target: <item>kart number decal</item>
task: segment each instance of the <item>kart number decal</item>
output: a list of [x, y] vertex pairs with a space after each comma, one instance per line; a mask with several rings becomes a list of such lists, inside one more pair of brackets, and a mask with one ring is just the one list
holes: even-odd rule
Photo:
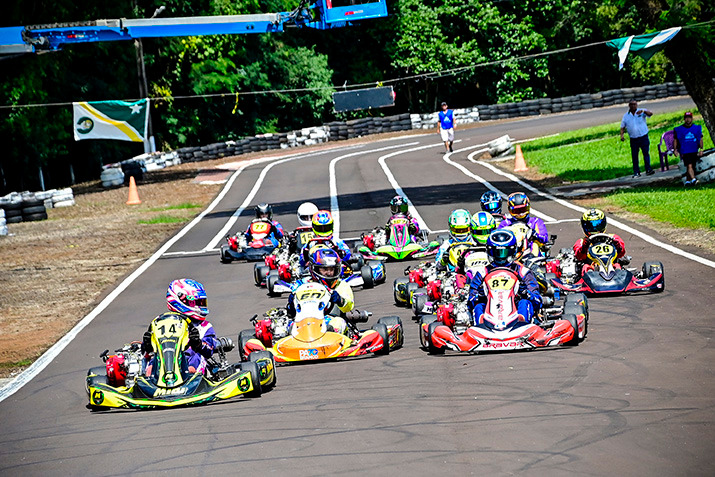
[[156, 332], [157, 338], [176, 338], [180, 337], [183, 331], [183, 327], [181, 323], [173, 323], [169, 326], [163, 325], [156, 327]]
[[593, 254], [598, 255], [607, 255], [613, 253], [614, 249], [612, 245], [606, 244], [597, 244], [592, 247]]
[[300, 241], [305, 244], [311, 241], [315, 236], [313, 232], [311, 231], [306, 231], [308, 232], [304, 232], [300, 233]]
[[515, 284], [515, 280], [513, 278], [506, 276], [498, 276], [490, 279], [489, 282], [490, 288], [494, 290], [509, 290], [513, 288]]
[[252, 224], [251, 225], [251, 229], [252, 233], [257, 234], [267, 233], [270, 229], [270, 225], [265, 222], [257, 222]]
[[306, 350], [299, 350], [299, 358], [302, 360], [307, 360], [318, 359], [318, 350], [316, 349], [310, 349]]
[[307, 290], [299, 292], [296, 298], [300, 301], [312, 300], [313, 299], [318, 300], [324, 296], [325, 292], [322, 290]]
[[392, 225], [403, 225], [408, 223], [407, 219], [403, 218], [395, 218], [397, 219], [392, 219], [391, 222]]

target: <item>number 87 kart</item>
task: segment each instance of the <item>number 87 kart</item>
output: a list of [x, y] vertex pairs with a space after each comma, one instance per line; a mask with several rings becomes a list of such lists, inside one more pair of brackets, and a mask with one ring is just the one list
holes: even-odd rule
[[495, 268], [488, 273], [484, 280], [487, 301], [484, 312], [470, 327], [455, 326], [455, 321], [449, 314], [427, 315], [420, 319], [420, 338], [422, 346], [428, 350], [430, 354], [442, 354], [448, 349], [460, 352], [483, 352], [541, 348], [562, 345], [576, 345], [585, 338], [587, 331], [588, 310], [584, 295], [579, 294], [568, 297], [562, 312], [552, 320], [547, 316], [535, 316], [535, 322], [530, 323], [517, 310], [517, 297], [520, 293], [518, 276], [509, 268]]

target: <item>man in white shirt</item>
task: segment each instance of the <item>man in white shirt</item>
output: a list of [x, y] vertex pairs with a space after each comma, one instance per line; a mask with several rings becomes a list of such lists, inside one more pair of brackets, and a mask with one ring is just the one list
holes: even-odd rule
[[629, 101], [629, 110], [624, 115], [621, 122], [620, 133], [620, 139], [624, 142], [624, 134], [627, 130], [629, 136], [633, 167], [633, 177], [640, 177], [640, 172], [638, 154], [641, 149], [643, 153], [644, 163], [647, 175], [651, 175], [655, 173], [650, 164], [648, 128], [646, 122], [646, 117], [650, 117], [654, 114], [646, 109], [638, 109], [636, 100]]

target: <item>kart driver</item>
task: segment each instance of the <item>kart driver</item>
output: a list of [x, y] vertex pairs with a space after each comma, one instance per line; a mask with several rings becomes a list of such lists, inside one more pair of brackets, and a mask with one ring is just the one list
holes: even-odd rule
[[498, 226], [500, 222], [504, 219], [504, 215], [502, 213], [502, 200], [500, 195], [496, 191], [490, 190], [481, 195], [480, 199], [482, 210], [491, 214]]
[[530, 201], [526, 194], [522, 192], [517, 192], [509, 195], [507, 200], [508, 204], [508, 209], [510, 216], [501, 221], [498, 227], [500, 229], [507, 227], [517, 222], [521, 222], [529, 226], [530, 232], [527, 236], [527, 241], [530, 245], [534, 241], [540, 244], [547, 244], [549, 237], [544, 221], [537, 217], [530, 215]]
[[454, 265], [450, 263], [449, 256], [449, 250], [452, 245], [456, 243], [461, 243], [469, 245], [475, 245], [471, 233], [471, 226], [472, 218], [470, 212], [465, 209], [456, 209], [450, 215], [448, 219], [450, 237], [439, 246], [435, 260], [438, 268], [444, 270], [444, 269], [455, 270]]
[[[204, 373], [206, 369], [207, 359], [211, 358], [215, 350], [220, 344], [213, 327], [206, 317], [209, 313], [207, 306], [207, 296], [203, 285], [192, 279], [184, 278], [172, 281], [169, 285], [166, 296], [168, 309], [189, 319], [191, 323], [189, 327], [189, 342], [185, 352], [186, 360], [188, 367], [188, 372], [192, 374], [197, 372]], [[153, 351], [151, 331], [146, 331], [143, 336], [142, 351], [147, 354]], [[151, 376], [152, 371], [156, 357], [152, 357], [147, 364], [145, 371], [145, 376]]]
[[[457, 273], [466, 275], [468, 270], [465, 270], [466, 260], [469, 255], [476, 252], [484, 252], [486, 249], [486, 243], [491, 232], [495, 230], [497, 226], [495, 219], [489, 212], [481, 211], [472, 216], [470, 227], [471, 235], [475, 245], [466, 250], [459, 258], [457, 264]], [[471, 271], [468, 278], [471, 280]]]
[[291, 253], [295, 252], [297, 249], [301, 248], [306, 244], [315, 236], [312, 229], [312, 218], [319, 210], [316, 205], [310, 202], [305, 202], [300, 205], [297, 210], [297, 217], [299, 225], [293, 232], [289, 234], [290, 248]]
[[[573, 247], [576, 260], [582, 264], [581, 271], [582, 275], [593, 268], [588, 257], [588, 250], [590, 246], [590, 236], [597, 234], [606, 234], [607, 220], [604, 212], [598, 209], [593, 208], [586, 211], [582, 216], [580, 221], [585, 237], [577, 240]], [[622, 260], [625, 256], [626, 251], [624, 242], [617, 234], [608, 234], [612, 239], [617, 252], [617, 259]], [[614, 268], [622, 268], [618, 260], [614, 264]]]
[[320, 210], [312, 216], [312, 230], [314, 235], [314, 239], [305, 244], [302, 249], [300, 259], [300, 266], [304, 269], [308, 265], [310, 252], [313, 247], [318, 244], [322, 244], [336, 251], [340, 257], [342, 261], [349, 261], [351, 257], [350, 249], [343, 240], [335, 238], [333, 234], [334, 221], [330, 212], [326, 210]]
[[512, 231], [499, 229], [493, 232], [487, 240], [486, 249], [489, 262], [483, 274], [478, 272], [471, 282], [468, 300], [468, 308], [472, 315], [475, 325], [479, 324], [480, 318], [485, 312], [487, 301], [486, 288], [484, 284], [484, 277], [496, 268], [508, 268], [515, 272], [519, 279], [519, 298], [517, 304], [518, 313], [524, 317], [526, 323], [533, 323], [536, 312], [542, 307], [542, 298], [539, 292], [539, 286], [532, 271], [514, 260], [516, 252], [516, 239]]
[[256, 239], [261, 239], [271, 241], [274, 246], [278, 246], [280, 241], [284, 235], [284, 231], [282, 225], [278, 222], [272, 220], [273, 216], [272, 208], [268, 203], [263, 203], [255, 206], [255, 217], [249, 225], [245, 233], [246, 240], [249, 243]]
[[390, 225], [391, 221], [394, 216], [404, 216], [410, 221], [408, 230], [414, 241], [416, 242], [415, 236], [419, 233], [420, 229], [418, 221], [409, 213], [409, 205], [406, 198], [397, 194], [390, 201], [390, 210], [392, 215], [385, 226], [386, 234], [386, 240], [389, 241], [390, 237]]
[[[334, 331], [344, 335], [347, 329], [347, 323], [343, 316], [354, 308], [354, 295], [350, 286], [340, 278], [342, 266], [339, 254], [334, 250], [323, 244], [313, 246], [309, 254], [308, 267], [312, 280], [325, 286], [331, 293], [330, 302], [338, 308], [339, 312], [331, 315], [326, 314], [325, 319], [329, 331]], [[296, 316], [295, 301], [294, 293], [290, 293], [286, 309], [288, 316], [292, 318]]]

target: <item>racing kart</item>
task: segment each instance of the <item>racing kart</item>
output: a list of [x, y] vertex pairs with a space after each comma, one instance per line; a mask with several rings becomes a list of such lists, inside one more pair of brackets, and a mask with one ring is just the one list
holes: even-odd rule
[[268, 235], [273, 224], [268, 220], [254, 220], [250, 226], [250, 231], [253, 238], [250, 242], [246, 239], [246, 234], [226, 235], [227, 243], [220, 245], [220, 259], [221, 263], [230, 263], [235, 260], [258, 261], [263, 260], [265, 256], [273, 252], [277, 245], [270, 239]]
[[[266, 275], [264, 281], [269, 296], [277, 297], [284, 293], [289, 293], [305, 282], [309, 275], [308, 270], [300, 265], [300, 251], [289, 254], [289, 249], [283, 248], [276, 255], [266, 256], [264, 268], [254, 267], [254, 278], [258, 284], [260, 276]], [[368, 289], [385, 282], [386, 276], [386, 269], [384, 263], [378, 260], [371, 260], [365, 261], [361, 255], [356, 254], [348, 260], [342, 262], [341, 279], [353, 288], [360, 287]], [[313, 238], [309, 242], [318, 244], [322, 242], [330, 242], [330, 239]]]
[[[227, 361], [226, 353], [233, 349], [233, 342], [228, 338], [222, 337], [212, 357], [208, 360], [205, 372], [189, 372], [183, 351], [189, 342], [188, 319], [178, 314], [169, 312], [154, 319], [150, 326], [154, 356], [151, 361], [151, 373], [145, 369], [146, 361], [139, 342], [133, 342], [116, 351], [116, 355], [108, 356], [109, 350], [101, 354], [106, 366], [90, 368], [86, 378], [86, 389], [89, 402], [88, 407], [93, 410], [116, 408], [148, 409], [200, 404], [229, 399], [236, 396], [259, 397], [263, 391], [276, 385], [275, 362], [270, 353], [256, 353], [248, 363], [231, 364]], [[121, 370], [122, 377], [118, 377], [116, 372], [108, 373], [110, 366]]]
[[410, 220], [403, 215], [398, 214], [391, 217], [386, 227], [378, 227], [366, 234], [361, 234], [362, 244], [357, 247], [356, 252], [363, 255], [365, 259], [401, 260], [413, 258], [422, 258], [436, 255], [441, 242], [437, 241], [429, 241], [427, 235], [423, 230], [417, 240], [409, 233]]
[[335, 331], [326, 318], [330, 311], [330, 291], [320, 283], [306, 283], [299, 286], [295, 292], [295, 301], [296, 315], [291, 319], [284, 308], [269, 310], [262, 319], [253, 318], [254, 329], [244, 330], [238, 335], [239, 351], [243, 360], [251, 360], [254, 354], [269, 351], [278, 363], [287, 363], [322, 360], [358, 356], [372, 353], [385, 356], [391, 351], [402, 346], [404, 337], [402, 323], [398, 316], [381, 317], [370, 330], [359, 331], [355, 323], [366, 323], [371, 313], [353, 311], [346, 314], [345, 320], [347, 325], [344, 334]]
[[567, 297], [567, 301], [562, 309], [546, 309], [530, 324], [517, 310], [516, 299], [519, 294], [519, 279], [515, 272], [507, 268], [495, 268], [486, 275], [484, 283], [487, 293], [487, 302], [484, 314], [474, 323], [467, 308], [466, 296], [459, 296], [454, 302], [440, 308], [436, 315], [426, 315], [421, 317], [419, 322], [421, 344], [431, 354], [442, 354], [448, 349], [459, 352], [481, 352], [528, 349], [566, 345], [576, 345], [586, 337], [587, 331], [588, 312], [587, 303], [583, 295], [574, 295]]
[[587, 255], [593, 267], [583, 272], [583, 264], [578, 263], [573, 250], [568, 248], [562, 249], [556, 259], [547, 263], [547, 270], [555, 275], [550, 279], [554, 286], [564, 291], [584, 293], [592, 295], [603, 294], [619, 294], [643, 291], [659, 293], [665, 290], [665, 280], [663, 263], [657, 261], [644, 263], [640, 271], [634, 268], [623, 268], [619, 265], [627, 265], [631, 262], [629, 257], [618, 260], [614, 239], [609, 234], [595, 234], [589, 237], [589, 244]]

